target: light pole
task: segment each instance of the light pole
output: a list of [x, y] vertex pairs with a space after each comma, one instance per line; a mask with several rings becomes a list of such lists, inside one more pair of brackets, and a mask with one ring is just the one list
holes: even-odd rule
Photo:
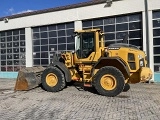
[[148, 65], [150, 68], [150, 59], [149, 61], [150, 56], [149, 51], [150, 53], [149, 44], [149, 21], [148, 8], [148, 0], [144, 0], [145, 12], [146, 26], [146, 42], [147, 50], [146, 48], [147, 55]]

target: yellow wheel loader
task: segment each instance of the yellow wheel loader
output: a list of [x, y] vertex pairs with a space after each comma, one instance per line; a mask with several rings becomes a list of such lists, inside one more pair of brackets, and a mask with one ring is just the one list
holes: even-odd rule
[[84, 84], [84, 86], [93, 87], [97, 90], [99, 94], [106, 96], [111, 97], [117, 96], [119, 94], [123, 91], [128, 91], [130, 88], [129, 83], [136, 83], [149, 81], [152, 77], [152, 71], [147, 66], [147, 62], [145, 53], [135, 46], [129, 44], [121, 43], [112, 44], [105, 47], [104, 36], [103, 32], [99, 29], [89, 29], [87, 30], [80, 30], [75, 32], [72, 39], [75, 39], [75, 50], [71, 52], [67, 51], [62, 52], [60, 59], [54, 59], [47, 68], [39, 67], [26, 68], [19, 71], [19, 73], [15, 87], [15, 90], [29, 90], [41, 84], [43, 88], [47, 91], [52, 92], [57, 92], [65, 88], [67, 82], [68, 83], [74, 81], [80, 82]]

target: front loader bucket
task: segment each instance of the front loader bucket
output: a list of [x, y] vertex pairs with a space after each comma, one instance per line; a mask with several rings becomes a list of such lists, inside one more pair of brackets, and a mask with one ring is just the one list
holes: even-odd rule
[[43, 67], [26, 67], [28, 68], [24, 68], [19, 71], [16, 82], [14, 90], [16, 91], [29, 90], [34, 88], [38, 86], [39, 86], [39, 85], [41, 82], [41, 75], [45, 68]]

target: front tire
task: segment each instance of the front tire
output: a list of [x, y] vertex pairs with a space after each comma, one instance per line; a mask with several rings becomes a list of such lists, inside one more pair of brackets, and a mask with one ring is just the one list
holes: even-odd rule
[[118, 69], [114, 67], [110, 66], [106, 66], [99, 69], [99, 70], [96, 74], [93, 80], [93, 85], [98, 92], [100, 94], [105, 96], [112, 97], [116, 96], [122, 92], [125, 84], [124, 80], [125, 80], [123, 75], [121, 71]]
[[60, 91], [65, 87], [66, 83], [64, 76], [64, 75], [61, 70], [60, 70], [56, 67], [51, 67], [47, 68], [44, 70], [41, 78], [42, 86], [46, 91], [51, 92], [56, 92]]

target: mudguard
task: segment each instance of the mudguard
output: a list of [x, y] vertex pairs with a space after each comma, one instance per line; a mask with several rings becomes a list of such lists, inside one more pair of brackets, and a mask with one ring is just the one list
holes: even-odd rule
[[99, 69], [104, 66], [113, 66], [117, 68], [123, 73], [126, 78], [130, 76], [130, 71], [127, 65], [126, 64], [121, 58], [117, 57], [101, 57], [93, 67], [92, 70], [92, 75], [94, 75], [94, 69]]
[[49, 65], [51, 66], [55, 66], [61, 70], [64, 74], [66, 81], [67, 82], [71, 82], [71, 74], [67, 67], [66, 67], [64, 63], [58, 61], [55, 61]]

